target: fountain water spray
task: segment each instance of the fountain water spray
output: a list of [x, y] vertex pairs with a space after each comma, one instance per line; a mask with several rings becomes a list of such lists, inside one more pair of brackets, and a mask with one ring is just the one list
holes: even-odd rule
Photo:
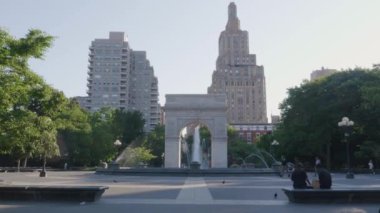
[[192, 162], [196, 162], [200, 164], [202, 163], [202, 152], [200, 144], [200, 139], [199, 128], [201, 127], [197, 126], [194, 131], [194, 135], [193, 139], [194, 139], [193, 143], [192, 152]]

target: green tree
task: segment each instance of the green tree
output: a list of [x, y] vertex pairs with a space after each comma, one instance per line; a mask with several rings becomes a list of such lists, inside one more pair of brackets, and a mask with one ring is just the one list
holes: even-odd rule
[[[43, 116], [48, 115], [48, 109], [43, 104], [37, 105], [49, 99], [53, 89], [46, 85], [42, 78], [30, 71], [28, 65], [29, 58], [42, 58], [45, 51], [51, 44], [53, 38], [38, 30], [30, 30], [25, 38], [18, 39], [14, 38], [4, 30], [0, 28], [0, 136], [0, 140], [1, 152], [9, 154], [15, 157], [18, 163], [18, 168], [20, 165], [20, 160], [23, 156], [26, 159], [41, 150], [41, 144], [37, 142], [42, 140], [46, 135], [39, 133], [39, 126], [35, 123]], [[36, 91], [42, 91], [37, 95]]]
[[207, 127], [205, 126], [201, 126], [199, 130], [201, 143], [203, 147], [201, 148], [206, 149], [204, 148], [208, 149], [211, 149], [211, 133]]
[[3, 71], [7, 70], [8, 71], [14, 72], [18, 71], [22, 72], [28, 69], [28, 59], [33, 58], [42, 59], [45, 52], [51, 45], [53, 40], [53, 37], [39, 30], [35, 29], [31, 29], [25, 37], [20, 39], [17, 39], [13, 37], [6, 31], [0, 28], [0, 69]]
[[162, 157], [164, 153], [165, 143], [165, 126], [160, 124], [155, 126], [154, 130], [149, 133], [146, 138], [144, 142], [143, 146], [148, 149], [151, 150], [152, 155], [156, 156], [155, 157], [149, 161], [149, 164], [156, 167], [159, 167], [163, 165], [163, 159]]
[[[109, 162], [114, 158], [117, 152], [116, 148], [113, 143], [116, 139], [112, 128], [113, 110], [109, 108], [103, 108], [96, 112], [87, 114], [87, 117], [82, 117], [81, 111], [75, 111], [79, 114], [74, 118], [78, 118], [83, 123], [77, 127], [73, 127], [70, 129], [63, 131], [63, 138], [67, 145], [68, 151], [69, 162], [71, 165], [82, 166], [92, 166], [97, 165], [101, 161]], [[86, 127], [88, 123], [89, 127]]]
[[240, 138], [237, 132], [232, 126], [228, 126], [227, 130], [228, 142], [228, 163], [229, 165], [238, 164], [244, 164], [245, 162], [245, 158], [247, 157], [256, 150], [256, 149], [255, 145], [251, 144], [249, 144], [245, 141]]
[[271, 153], [274, 156], [279, 157], [279, 156], [278, 152], [277, 147], [272, 147], [277, 145], [272, 145], [274, 138], [273, 134], [265, 134], [267, 135], [262, 135], [258, 141], [257, 142], [257, 146], [258, 148], [266, 151]]
[[38, 147], [37, 152], [41, 154], [43, 158], [43, 171], [45, 171], [47, 158], [53, 157], [59, 155], [59, 151], [57, 143], [57, 132], [55, 123], [51, 120], [51, 118], [45, 116], [41, 116], [37, 118], [37, 125], [39, 136], [39, 143]]
[[144, 129], [145, 121], [141, 112], [137, 111], [128, 111], [117, 109], [113, 112], [113, 121], [112, 119], [113, 130], [114, 134], [120, 139], [123, 144], [123, 148], [124, 147], [128, 146], [131, 142], [140, 136], [144, 135]]
[[[137, 139], [143, 135], [144, 120], [142, 118], [142, 113], [135, 111], [126, 111], [117, 109], [103, 108], [96, 112], [90, 113], [85, 116], [78, 109], [74, 108], [75, 112], [79, 115], [75, 116], [71, 116], [67, 114], [61, 115], [64, 125], [72, 128], [63, 132], [63, 137], [68, 147], [69, 160], [71, 165], [84, 166], [82, 165], [91, 166], [98, 165], [100, 161], [110, 162], [116, 158], [119, 150], [123, 150], [127, 147], [132, 145], [132, 141], [139, 143]], [[114, 143], [117, 139], [123, 142], [121, 147], [115, 147]], [[152, 148], [156, 151], [155, 144], [151, 144]], [[79, 121], [78, 123], [72, 122], [64, 123], [68, 121]], [[91, 127], [87, 127], [86, 122], [89, 126]], [[135, 147], [137, 144], [133, 144]]]
[[288, 90], [288, 96], [280, 106], [282, 121], [273, 136], [280, 142], [281, 151], [291, 157], [298, 157], [302, 159], [311, 161], [316, 156], [321, 156], [329, 168], [332, 161], [335, 163], [331, 166], [340, 168], [346, 163], [345, 150], [345, 145], [342, 141], [343, 133], [338, 127], [337, 124], [345, 115], [355, 122], [353, 134], [349, 138], [352, 142], [351, 148], [354, 152], [359, 151], [357, 147], [367, 140], [379, 142], [379, 131], [372, 127], [380, 124], [378, 106], [379, 96], [374, 94], [380, 89], [380, 78], [379, 71], [356, 68], [356, 69], [338, 73], [326, 78], [310, 82], [305, 82], [299, 86]]

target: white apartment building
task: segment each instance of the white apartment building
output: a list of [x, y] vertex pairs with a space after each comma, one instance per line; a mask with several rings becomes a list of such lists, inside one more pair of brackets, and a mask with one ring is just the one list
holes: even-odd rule
[[84, 108], [90, 111], [96, 111], [104, 107], [117, 108], [127, 110], [137, 110], [141, 112], [145, 120], [145, 131], [148, 132], [154, 128], [160, 121], [160, 107], [158, 97], [158, 81], [154, 74], [154, 70], [147, 59], [145, 51], [133, 51], [130, 47], [123, 32], [110, 32], [108, 39], [95, 39], [92, 43], [90, 47], [88, 72], [87, 97], [76, 97], [79, 104]]

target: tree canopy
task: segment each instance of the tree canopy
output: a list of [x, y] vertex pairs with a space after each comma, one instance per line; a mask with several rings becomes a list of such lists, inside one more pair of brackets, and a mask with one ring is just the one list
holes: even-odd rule
[[59, 130], [70, 128], [85, 128], [77, 126], [78, 120], [83, 120], [83, 111], [80, 110], [78, 105], [75, 105], [66, 98], [63, 93], [51, 87], [39, 76], [30, 70], [28, 63], [29, 58], [35, 58], [42, 59], [45, 52], [52, 44], [53, 37], [39, 30], [30, 30], [24, 38], [16, 39], [4, 30], [0, 28], [0, 150], [1, 154], [8, 154], [12, 156], [17, 160], [19, 165], [21, 159], [40, 156], [51, 157], [59, 154], [57, 143], [57, 134]]
[[356, 164], [362, 163], [369, 158], [380, 158], [379, 152], [370, 152], [366, 151], [366, 147], [370, 144], [375, 147], [380, 147], [380, 132], [377, 127], [380, 123], [380, 71], [357, 68], [356, 69], [339, 72], [331, 76], [314, 81], [304, 83], [297, 87], [292, 88], [288, 90], [288, 96], [280, 105], [282, 121], [275, 132], [275, 139], [280, 142], [281, 152], [289, 156], [287, 158], [299, 157], [310, 160], [316, 156], [321, 156], [330, 167], [329, 162], [334, 162], [333, 167], [341, 167], [346, 163], [345, 148], [345, 144], [342, 143], [343, 133], [337, 124], [344, 116], [348, 117], [355, 122], [352, 133], [349, 138], [352, 144], [351, 149], [360, 159], [356, 159]]

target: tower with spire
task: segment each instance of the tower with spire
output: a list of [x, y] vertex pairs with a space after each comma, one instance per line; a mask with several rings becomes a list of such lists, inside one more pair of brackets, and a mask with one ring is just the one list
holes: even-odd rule
[[212, 75], [212, 83], [208, 90], [209, 94], [225, 93], [227, 97], [228, 113], [228, 122], [231, 124], [238, 124], [267, 123], [266, 100], [266, 92], [264, 68], [256, 64], [256, 56], [249, 53], [248, 31], [241, 30], [236, 6], [233, 2], [228, 5], [228, 19], [225, 30], [221, 32], [219, 39], [219, 55], [216, 61], [216, 69]]

